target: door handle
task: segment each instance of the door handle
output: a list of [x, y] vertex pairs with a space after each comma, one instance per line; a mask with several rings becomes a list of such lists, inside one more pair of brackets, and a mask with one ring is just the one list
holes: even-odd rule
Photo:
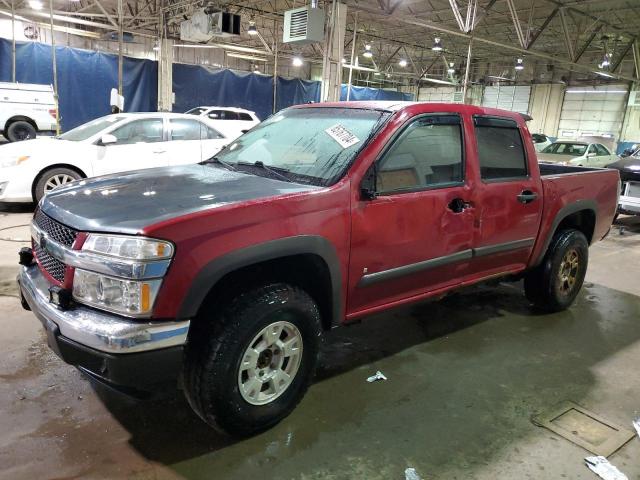
[[457, 213], [461, 213], [466, 209], [471, 207], [470, 203], [465, 201], [461, 198], [454, 198], [448, 205], [448, 207], [452, 212]]
[[527, 204], [532, 202], [536, 200], [538, 196], [538, 194], [529, 190], [525, 190], [518, 194], [517, 197], [518, 202], [522, 203], [523, 204]]

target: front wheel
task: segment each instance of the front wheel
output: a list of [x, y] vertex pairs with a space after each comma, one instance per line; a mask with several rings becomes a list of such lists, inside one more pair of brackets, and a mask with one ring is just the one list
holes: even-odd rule
[[525, 294], [535, 307], [550, 312], [555, 312], [564, 310], [572, 304], [581, 288], [585, 277], [588, 263], [588, 241], [582, 232], [574, 229], [558, 232], [553, 238], [543, 261], [541, 265], [526, 274], [524, 284]]
[[53, 190], [66, 184], [79, 179], [83, 177], [77, 172], [67, 168], [55, 168], [46, 171], [41, 174], [35, 186], [34, 193], [36, 203], [38, 203], [43, 196]]
[[185, 394], [194, 411], [210, 426], [233, 435], [248, 435], [270, 428], [288, 415], [303, 397], [314, 375], [318, 354], [321, 325], [318, 307], [311, 297], [299, 288], [280, 283], [268, 285], [240, 294], [220, 309], [216, 306], [198, 317], [193, 325], [185, 355]]

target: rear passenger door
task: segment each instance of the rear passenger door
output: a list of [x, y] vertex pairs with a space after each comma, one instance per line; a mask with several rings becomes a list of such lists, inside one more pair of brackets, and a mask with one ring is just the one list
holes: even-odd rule
[[468, 182], [465, 164], [465, 145], [461, 117], [455, 114], [426, 114], [409, 120], [385, 149], [370, 171], [376, 178], [376, 197], [371, 199], [361, 199], [352, 209], [351, 248], [349, 283], [348, 313], [353, 314], [374, 311], [379, 306], [392, 304], [442, 288], [457, 284], [467, 271], [471, 255], [474, 222], [473, 191]]
[[477, 185], [479, 226], [474, 244], [474, 255], [472, 270], [475, 276], [489, 276], [500, 272], [519, 270], [526, 267], [538, 233], [543, 204], [542, 193], [542, 184], [540, 179], [533, 145], [524, 141], [525, 133], [515, 120], [507, 118], [487, 116], [474, 116], [478, 160], [480, 168], [480, 181]]
[[169, 160], [169, 165], [193, 164], [209, 158], [215, 155], [227, 142], [226, 138], [219, 132], [213, 128], [196, 119], [180, 118], [173, 118], [169, 120], [169, 141], [168, 143], [170, 151]]

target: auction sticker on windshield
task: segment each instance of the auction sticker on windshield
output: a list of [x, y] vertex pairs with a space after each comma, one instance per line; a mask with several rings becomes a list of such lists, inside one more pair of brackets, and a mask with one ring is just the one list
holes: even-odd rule
[[326, 133], [345, 149], [356, 144], [360, 141], [357, 137], [343, 126], [339, 124], [330, 127], [325, 130]]

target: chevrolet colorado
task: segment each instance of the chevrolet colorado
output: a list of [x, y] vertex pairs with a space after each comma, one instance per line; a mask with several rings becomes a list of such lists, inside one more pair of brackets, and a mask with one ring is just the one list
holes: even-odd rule
[[303, 396], [313, 376], [322, 334], [331, 328], [389, 308], [432, 297], [488, 279], [524, 279], [525, 296], [537, 308], [555, 312], [569, 307], [581, 288], [587, 267], [588, 246], [607, 235], [617, 206], [619, 177], [615, 170], [539, 164], [524, 118], [516, 113], [467, 105], [373, 102], [345, 102], [299, 106], [280, 111], [202, 164], [146, 170], [76, 182], [47, 194], [37, 207], [32, 224], [32, 249], [21, 250], [19, 281], [23, 305], [38, 317], [47, 331], [49, 345], [62, 359], [98, 379], [125, 389], [147, 390], [170, 380], [183, 388], [191, 407], [207, 424], [233, 434], [250, 434], [270, 427], [288, 415]]

